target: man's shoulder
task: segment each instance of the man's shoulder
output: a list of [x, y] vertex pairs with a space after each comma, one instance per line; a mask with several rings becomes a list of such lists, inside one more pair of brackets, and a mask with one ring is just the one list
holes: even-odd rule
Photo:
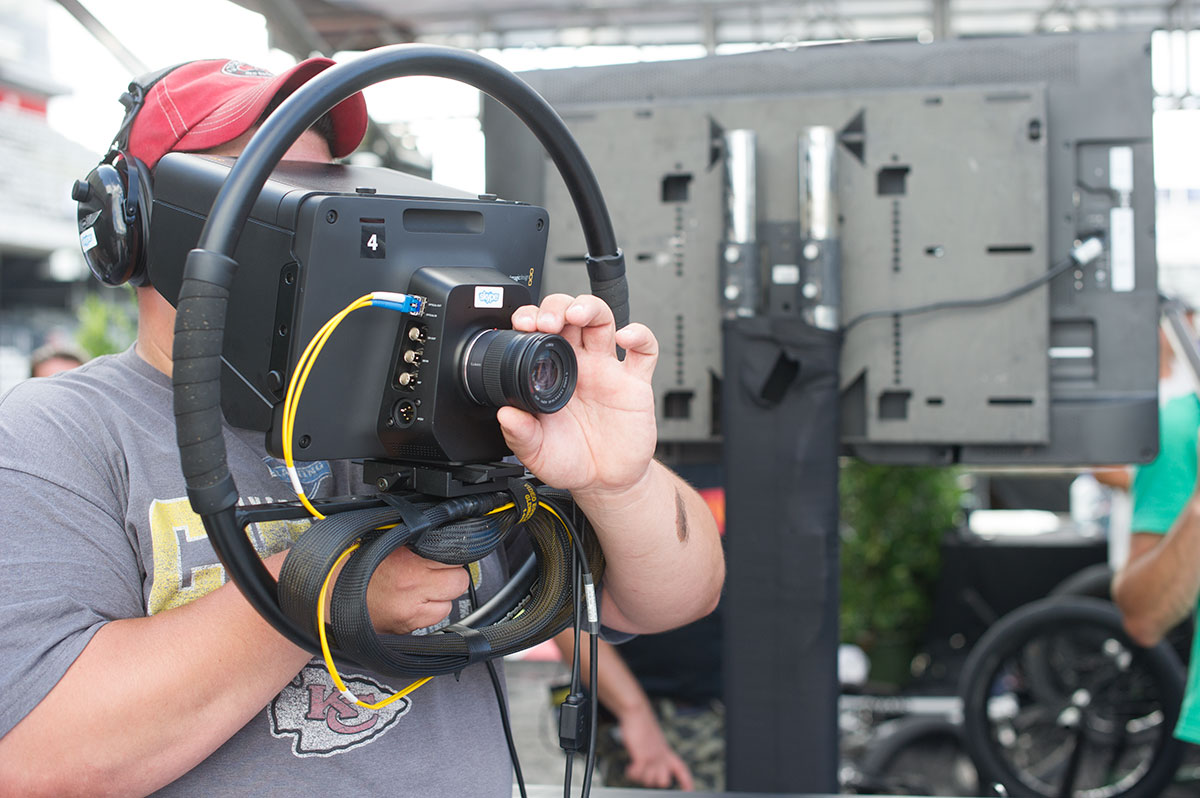
[[103, 356], [71, 370], [49, 377], [28, 379], [16, 385], [0, 398], [0, 419], [11, 419], [18, 416], [40, 416], [56, 412], [65, 405], [77, 411], [82, 410], [95, 403], [102, 402], [109, 393], [106, 388], [126, 381], [128, 368], [122, 364], [120, 356]]
[[1160, 443], [1158, 456], [1152, 462], [1138, 467], [1132, 487], [1133, 509], [1132, 530], [1136, 532], [1166, 533], [1194, 488], [1196, 480], [1197, 433], [1200, 428], [1200, 403], [1195, 394], [1189, 394], [1170, 401], [1160, 409]]
[[1161, 409], [1160, 417], [1164, 427], [1186, 424], [1193, 425], [1200, 425], [1200, 400], [1195, 393], [1189, 393], [1170, 400]]
[[100, 436], [109, 437], [122, 417], [135, 418], [145, 415], [145, 408], [155, 391], [155, 385], [129, 363], [129, 356], [136, 357], [131, 351], [117, 355], [100, 357], [75, 369], [47, 378], [29, 379], [15, 386], [0, 399], [0, 450], [0, 461], [35, 456], [40, 451], [53, 451], [60, 455]]
[[1165, 460], [1178, 464], [1182, 458], [1191, 462], [1193, 458], [1184, 455], [1194, 455], [1197, 442], [1197, 435], [1200, 431], [1200, 399], [1192, 393], [1171, 400], [1160, 408], [1159, 427], [1160, 451], [1156, 462]]

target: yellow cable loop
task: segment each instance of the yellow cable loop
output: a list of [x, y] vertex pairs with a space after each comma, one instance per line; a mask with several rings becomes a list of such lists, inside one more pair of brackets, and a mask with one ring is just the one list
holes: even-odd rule
[[[324, 616], [324, 608], [330, 582], [334, 574], [350, 554], [362, 544], [356, 542], [342, 553], [331, 568], [324, 581], [318, 598], [317, 615], [317, 624], [323, 659], [337, 689], [345, 695], [354, 695], [344, 683], [334, 662], [327, 638]], [[390, 697], [374, 704], [368, 704], [354, 697], [355, 705], [374, 710], [380, 709], [409, 694], [434, 677], [425, 677], [415, 681]], [[570, 537], [570, 528], [555, 509], [547, 503], [539, 501], [537, 505], [552, 514]], [[515, 507], [513, 502], [489, 511], [488, 515], [499, 513]]]
[[[328, 321], [309, 343], [298, 361], [286, 395], [283, 413], [283, 446], [285, 462], [289, 468], [293, 467], [291, 438], [293, 434], [295, 412], [308, 375], [325, 342], [342, 320], [353, 311], [371, 305], [369, 293], [354, 301]], [[350, 554], [362, 544], [356, 543], [341, 554], [326, 576], [318, 598], [317, 623], [322, 655], [335, 686], [344, 695], [353, 696], [341, 677], [334, 662], [328, 642], [324, 617], [324, 608], [329, 585], [334, 573]], [[365, 703], [354, 696], [354, 704], [367, 709], [378, 710], [409, 694], [434, 677], [425, 677], [415, 681], [383, 701], [372, 704]], [[545, 502], [538, 501], [537, 505], [552, 514], [570, 537], [570, 528], [555, 509]], [[304, 494], [300, 492], [299, 499], [318, 520], [325, 517], [313, 507]], [[489, 511], [488, 516], [514, 508], [516, 503], [509, 503]]]
[[335, 685], [344, 696], [353, 696], [356, 706], [374, 710], [383, 708], [412, 692], [434, 677], [425, 677], [415, 681], [383, 701], [371, 704], [362, 701], [350, 691], [343, 681], [334, 662], [329, 646], [325, 628], [324, 613], [325, 599], [333, 574], [351, 553], [359, 547], [360, 543], [355, 543], [341, 554], [324, 580], [319, 596], [317, 610], [317, 622], [322, 654], [327, 668]]
[[[309, 374], [326, 342], [341, 321], [353, 311], [371, 305], [371, 295], [367, 294], [355, 300], [325, 323], [309, 343], [297, 362], [284, 402], [282, 440], [285, 463], [290, 470], [294, 468], [292, 440], [294, 433], [294, 423], [299, 401]], [[324, 618], [324, 607], [331, 579], [342, 563], [360, 544], [356, 543], [341, 554], [326, 576], [318, 598], [317, 623], [323, 659], [336, 687], [346, 696], [354, 695], [344, 683], [333, 659], [328, 640]], [[370, 705], [354, 696], [354, 703], [363, 708], [375, 710], [383, 708], [414, 691], [433, 677], [423, 677], [382, 701]], [[313, 516], [319, 519], [325, 519], [301, 490], [297, 497]], [[550, 505], [539, 501], [538, 506], [550, 512], [570, 535], [569, 527], [561, 517]], [[513, 502], [488, 512], [494, 514], [516, 507]]]
[[[312, 367], [322, 348], [335, 329], [347, 315], [355, 310], [371, 305], [371, 294], [365, 294], [352, 302], [324, 324], [306, 347], [295, 367], [284, 402], [283, 415], [282, 445], [285, 463], [289, 470], [294, 470], [293, 443], [294, 423], [300, 397]], [[298, 493], [298, 499], [312, 515], [319, 520], [326, 517], [316, 509], [301, 489]]]

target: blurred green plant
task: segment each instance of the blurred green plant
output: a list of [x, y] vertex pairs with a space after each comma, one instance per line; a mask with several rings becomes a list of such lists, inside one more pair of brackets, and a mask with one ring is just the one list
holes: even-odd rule
[[[872, 681], [878, 681], [876, 665], [888, 657], [899, 657], [905, 669], [931, 616], [934, 591], [941, 569], [941, 542], [946, 533], [962, 523], [963, 492], [956, 469], [946, 468], [873, 465], [850, 459], [841, 468], [839, 487], [841, 508], [840, 541], [841, 597], [840, 613], [841, 641], [860, 645], [872, 659]], [[885, 682], [898, 677], [891, 673]]]
[[123, 351], [131, 344], [136, 336], [136, 321], [137, 315], [135, 294], [131, 286], [127, 291], [115, 292], [106, 292], [114, 295], [111, 300], [96, 293], [89, 293], [77, 311], [79, 323], [75, 336], [77, 344], [91, 357]]

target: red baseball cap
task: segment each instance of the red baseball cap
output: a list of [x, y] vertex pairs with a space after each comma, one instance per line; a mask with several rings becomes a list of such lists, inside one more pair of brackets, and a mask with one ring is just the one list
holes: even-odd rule
[[[316, 57], [305, 60], [280, 75], [235, 60], [205, 60], [186, 63], [172, 70], [150, 88], [130, 130], [127, 152], [153, 169], [161, 157], [170, 151], [195, 151], [208, 149], [233, 140], [251, 128], [275, 98], [286, 97], [314, 76], [335, 63], [332, 59]], [[366, 131], [367, 119], [365, 99], [360, 91], [338, 104], [330, 112], [334, 133], [331, 151], [334, 158], [348, 155], [359, 145]]]

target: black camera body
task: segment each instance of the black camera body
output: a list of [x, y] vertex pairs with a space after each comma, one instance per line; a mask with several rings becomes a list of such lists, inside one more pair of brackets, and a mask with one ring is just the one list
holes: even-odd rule
[[[283, 406], [288, 383], [303, 349], [332, 317], [363, 295], [380, 290], [424, 297], [424, 312], [418, 316], [372, 306], [346, 315], [315, 359], [295, 414], [293, 452], [296, 460], [373, 459], [452, 464], [495, 461], [509, 454], [495, 419], [496, 397], [502, 394], [491, 360], [538, 357], [529, 367], [546, 377], [550, 397], [574, 390], [574, 358], [565, 340], [523, 340], [485, 362], [479, 336], [511, 327], [511, 313], [519, 306], [537, 302], [549, 224], [544, 208], [471, 194], [388, 169], [286, 161], [278, 165], [254, 204], [233, 256], [239, 265], [230, 292], [222, 356], [221, 407], [230, 425], [266, 432], [267, 450], [280, 457], [282, 450]], [[210, 208], [234, 161], [230, 158], [170, 152], [157, 164], [148, 261], [151, 283], [168, 300], [176, 304], [187, 252], [195, 246]]]
[[[508, 280], [490, 269], [455, 267], [425, 267], [414, 273], [408, 292], [427, 299], [424, 314], [407, 319], [396, 338], [391, 378], [379, 409], [377, 433], [388, 452], [388, 459], [417, 462], [484, 462], [498, 459], [508, 452], [495, 419], [495, 408], [503, 402], [490, 401], [482, 385], [486, 343], [481, 337], [493, 330], [509, 328], [513, 311], [534, 301], [528, 287]], [[563, 367], [551, 388], [573, 389], [573, 379]], [[575, 363], [568, 343], [557, 337], [543, 342], [542, 347], [564, 347], [571, 366]], [[536, 346], [540, 337], [533, 336], [523, 339]]]

